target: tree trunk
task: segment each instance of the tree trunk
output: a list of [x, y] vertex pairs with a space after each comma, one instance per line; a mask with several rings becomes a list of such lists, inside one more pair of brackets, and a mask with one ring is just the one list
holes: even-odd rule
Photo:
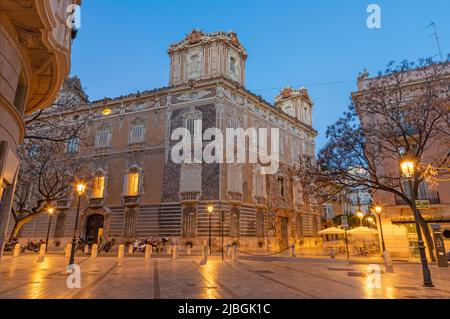
[[14, 239], [14, 238], [18, 238], [18, 236], [19, 232], [24, 225], [40, 216], [42, 213], [42, 211], [38, 211], [40, 212], [28, 215], [27, 216], [16, 220], [15, 223], [14, 227], [11, 233], [10, 240], [9, 238], [10, 241]]
[[419, 221], [421, 227], [424, 235], [425, 237], [426, 243], [429, 253], [430, 256], [433, 262], [437, 260], [436, 259], [434, 255], [434, 245], [432, 237], [429, 229], [428, 224], [420, 212], [421, 211], [418, 211]]

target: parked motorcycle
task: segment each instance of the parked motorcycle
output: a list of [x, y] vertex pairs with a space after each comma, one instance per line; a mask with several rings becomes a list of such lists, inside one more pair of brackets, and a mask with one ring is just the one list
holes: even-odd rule
[[111, 250], [115, 243], [115, 239], [114, 238], [111, 240], [107, 240], [102, 242], [99, 247], [98, 252], [99, 253], [103, 251], [106, 253], [107, 253]]

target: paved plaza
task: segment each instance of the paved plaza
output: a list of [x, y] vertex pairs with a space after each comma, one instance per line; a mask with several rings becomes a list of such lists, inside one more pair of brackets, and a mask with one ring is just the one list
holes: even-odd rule
[[395, 263], [395, 273], [385, 273], [382, 265], [380, 288], [372, 287], [368, 284], [366, 274], [368, 263], [349, 264], [344, 260], [332, 260], [323, 258], [289, 257], [242, 257], [235, 262], [227, 258], [224, 262], [217, 256], [211, 257], [206, 265], [200, 266], [200, 256], [181, 256], [176, 260], [161, 256], [147, 260], [142, 257], [127, 257], [121, 263], [114, 257], [91, 258], [79, 256], [76, 261], [81, 270], [81, 289], [68, 289], [66, 282], [68, 275], [65, 269], [67, 261], [63, 255], [47, 255], [43, 263], [36, 263], [37, 255], [23, 255], [17, 258], [5, 255], [0, 265], [0, 298], [71, 298], [75, 299], [98, 298], [156, 299], [175, 298], [189, 299], [194, 298], [241, 298], [272, 299], [287, 298], [291, 299], [348, 298], [450, 298], [450, 269], [440, 269], [435, 265], [430, 265], [435, 288], [425, 288], [421, 286], [421, 264], [407, 263]]

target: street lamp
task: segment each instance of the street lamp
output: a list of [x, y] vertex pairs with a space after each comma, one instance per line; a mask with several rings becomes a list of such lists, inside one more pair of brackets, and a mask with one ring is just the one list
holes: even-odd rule
[[50, 206], [47, 209], [49, 215], [49, 219], [48, 228], [46, 239], [46, 253], [48, 250], [48, 246], [49, 236], [51, 224], [52, 219], [54, 211], [54, 208]]
[[357, 217], [361, 219], [360, 220], [361, 227], [363, 226], [363, 222], [364, 214], [361, 209], [358, 209], [356, 213]]
[[211, 245], [211, 228], [212, 228], [211, 224], [211, 220], [212, 214], [214, 210], [214, 207], [212, 205], [208, 205], [207, 210], [209, 217], [209, 253], [210, 255], [212, 250]]
[[367, 219], [368, 222], [373, 226], [374, 221], [373, 217], [369, 216]]
[[413, 188], [413, 183], [412, 181], [416, 174], [416, 161], [410, 158], [406, 158], [400, 163], [400, 167], [404, 177], [408, 179], [411, 198], [412, 208], [414, 216], [416, 228], [418, 239], [418, 246], [421, 260], [423, 276], [424, 286], [427, 287], [432, 287], [434, 286], [432, 282], [431, 275], [428, 265], [424, 244], [422, 236], [421, 229], [419, 222], [419, 214], [416, 205], [416, 201], [415, 194]]
[[70, 258], [69, 265], [73, 265], [74, 263], [76, 248], [76, 240], [77, 242], [76, 236], [78, 224], [81, 197], [85, 192], [86, 188], [86, 184], [82, 181], [81, 181], [76, 184], [76, 191], [78, 195], [77, 211], [76, 216], [74, 231], [72, 242], [71, 253]]

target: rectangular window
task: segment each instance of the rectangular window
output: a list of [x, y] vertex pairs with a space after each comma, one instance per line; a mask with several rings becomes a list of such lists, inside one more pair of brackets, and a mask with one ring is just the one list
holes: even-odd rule
[[129, 173], [127, 176], [127, 182], [126, 195], [129, 196], [135, 196], [139, 195], [139, 184], [140, 174], [138, 173]]
[[102, 130], [97, 133], [97, 147], [100, 148], [105, 148], [109, 146], [110, 140], [110, 131], [108, 130]]
[[93, 190], [92, 197], [95, 198], [103, 198], [104, 196], [105, 177], [103, 176], [96, 176], [94, 179], [93, 186]]
[[79, 138], [77, 137], [74, 137], [70, 138], [67, 144], [67, 147], [66, 152], [69, 153], [76, 153], [79, 149]]
[[132, 127], [130, 133], [130, 138], [129, 140], [130, 144], [142, 143], [143, 141], [143, 132], [144, 130], [143, 125], [136, 125]]

